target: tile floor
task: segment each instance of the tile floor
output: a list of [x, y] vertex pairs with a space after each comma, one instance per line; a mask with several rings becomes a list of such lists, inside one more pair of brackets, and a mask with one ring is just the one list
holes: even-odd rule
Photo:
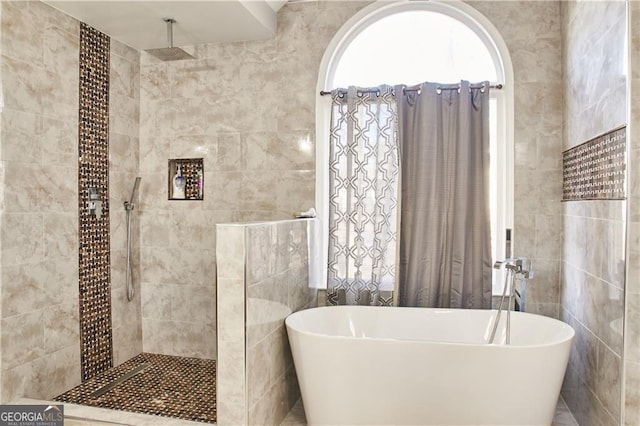
[[[203, 423], [178, 419], [164, 418], [155, 416], [97, 408], [65, 403], [65, 426], [99, 426], [103, 425], [136, 426], [202, 426]], [[579, 426], [560, 397], [555, 416], [551, 426]], [[301, 401], [299, 401], [284, 420], [280, 426], [306, 426], [304, 411]], [[23, 399], [15, 403], [30, 404], [39, 404], [46, 403], [46, 401], [40, 401]]]
[[[551, 426], [578, 426], [578, 424], [573, 417], [562, 398], [560, 398], [557, 406], [555, 415]], [[281, 426], [302, 426], [306, 425], [306, 421], [303, 406], [300, 399], [281, 424]]]
[[[84, 382], [80, 385], [54, 398], [55, 401], [133, 412], [200, 422], [215, 423], [216, 419], [215, 386], [216, 365], [214, 360], [209, 360], [143, 353], [104, 373]], [[144, 367], [139, 373], [109, 390], [100, 396], [92, 396], [94, 392], [137, 367]]]

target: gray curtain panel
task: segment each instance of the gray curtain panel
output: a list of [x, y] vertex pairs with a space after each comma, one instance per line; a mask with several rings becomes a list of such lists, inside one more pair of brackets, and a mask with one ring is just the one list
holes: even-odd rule
[[[460, 85], [422, 84], [419, 92], [407, 90], [404, 96], [398, 96], [399, 131], [402, 175], [401, 204], [399, 283], [399, 305], [406, 306], [468, 308], [491, 308], [491, 262], [489, 191], [489, 82], [484, 83], [486, 89], [474, 88], [464, 80]], [[395, 90], [399, 95], [405, 86], [397, 86]]]
[[397, 139], [397, 112], [392, 86], [381, 86], [371, 91], [348, 87], [348, 93], [336, 90], [332, 91], [332, 105], [329, 170], [329, 250], [327, 299], [329, 304], [389, 304], [395, 280], [397, 217], [398, 154]]

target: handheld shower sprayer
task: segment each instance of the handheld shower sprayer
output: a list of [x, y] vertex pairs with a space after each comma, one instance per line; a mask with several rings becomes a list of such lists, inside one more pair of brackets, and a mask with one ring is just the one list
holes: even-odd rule
[[129, 201], [124, 201], [125, 210], [129, 211], [134, 209], [135, 205], [134, 200], [136, 199], [141, 179], [141, 177], [136, 177], [132, 191], [131, 196]]
[[134, 209], [135, 205], [134, 201], [136, 200], [141, 178], [142, 177], [136, 177], [131, 195], [130, 200], [124, 202], [124, 207], [126, 212], [127, 234], [127, 239], [126, 282], [127, 300], [131, 301], [135, 294], [135, 290], [133, 280], [133, 273], [131, 251], [131, 211]]

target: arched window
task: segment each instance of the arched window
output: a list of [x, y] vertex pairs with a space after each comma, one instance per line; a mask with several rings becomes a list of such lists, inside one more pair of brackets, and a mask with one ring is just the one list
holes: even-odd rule
[[[499, 33], [486, 18], [470, 6], [461, 2], [434, 2], [404, 1], [395, 3], [373, 4], [363, 9], [348, 21], [335, 36], [325, 52], [320, 68], [318, 82], [316, 145], [316, 204], [322, 237], [315, 248], [319, 250], [315, 271], [319, 281], [313, 284], [323, 288], [326, 282], [328, 211], [328, 140], [330, 100], [319, 95], [320, 91], [353, 85], [367, 87], [383, 84], [404, 84], [411, 85], [427, 81], [443, 83], [455, 83], [464, 79], [472, 82], [489, 81], [502, 85], [502, 90], [492, 90], [490, 103], [491, 165], [491, 200], [492, 254], [494, 259], [506, 258], [505, 245], [506, 229], [511, 229], [513, 220], [513, 83], [511, 62], [507, 48]], [[502, 290], [500, 275], [494, 274], [494, 295]]]

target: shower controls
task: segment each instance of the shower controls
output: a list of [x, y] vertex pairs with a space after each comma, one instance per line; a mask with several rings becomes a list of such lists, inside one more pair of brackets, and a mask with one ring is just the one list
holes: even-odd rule
[[100, 219], [102, 215], [102, 202], [98, 188], [88, 188], [88, 210], [90, 215], [94, 215], [98, 219]]

